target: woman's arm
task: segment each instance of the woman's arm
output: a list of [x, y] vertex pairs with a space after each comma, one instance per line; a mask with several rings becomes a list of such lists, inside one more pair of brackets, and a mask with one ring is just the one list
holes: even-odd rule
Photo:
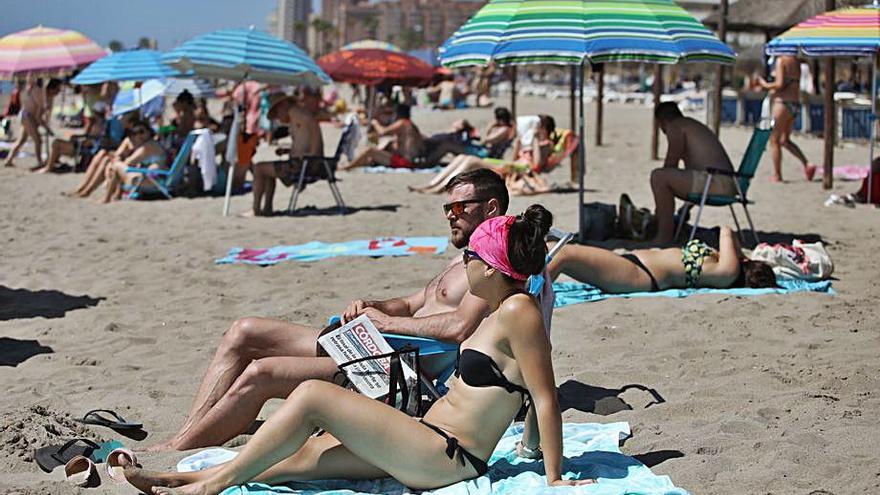
[[785, 71], [782, 64], [777, 61], [776, 66], [774, 70], [774, 81], [771, 83], [767, 82], [766, 80], [759, 76], [758, 79], [758, 84], [763, 88], [770, 91], [775, 91], [780, 89], [785, 86]]
[[719, 239], [719, 245], [717, 265], [710, 270], [705, 270], [701, 276], [700, 285], [705, 287], [720, 288], [729, 288], [736, 280], [739, 274], [742, 252], [737, 238], [730, 227], [726, 226], [721, 228]]
[[519, 367], [527, 388], [530, 392], [540, 435], [540, 444], [543, 454], [548, 485], [567, 485], [588, 483], [588, 480], [577, 481], [561, 480], [562, 464], [562, 443], [561, 418], [551, 359], [550, 343], [544, 330], [540, 311], [532, 299], [525, 295], [515, 295], [505, 301], [499, 311], [499, 323], [507, 332], [512, 353]]
[[391, 134], [396, 133], [402, 125], [402, 121], [398, 120], [388, 126], [383, 126], [378, 120], [374, 119], [370, 122], [376, 131], [379, 136], [383, 136]]

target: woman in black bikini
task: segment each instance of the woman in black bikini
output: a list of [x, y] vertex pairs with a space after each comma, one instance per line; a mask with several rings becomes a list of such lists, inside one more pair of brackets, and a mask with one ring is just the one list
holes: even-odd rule
[[774, 74], [774, 82], [770, 83], [759, 77], [757, 82], [762, 88], [769, 90], [772, 104], [772, 114], [774, 121], [774, 128], [771, 135], [769, 144], [774, 166], [774, 172], [771, 176], [771, 182], [782, 182], [781, 168], [782, 158], [782, 148], [786, 149], [801, 162], [806, 180], [811, 181], [817, 169], [816, 165], [810, 163], [802, 151], [791, 139], [791, 135], [795, 121], [800, 111], [800, 64], [796, 57], [789, 55], [782, 55], [777, 58]]
[[722, 227], [720, 234], [718, 252], [697, 240], [691, 241], [683, 248], [653, 249], [639, 249], [621, 256], [609, 250], [589, 246], [567, 245], [556, 254], [548, 266], [552, 279], [563, 273], [579, 281], [591, 284], [609, 293], [651, 292], [674, 288], [685, 288], [776, 287], [776, 279], [771, 267], [763, 262], [743, 259], [738, 240], [729, 227]]
[[[535, 204], [518, 217], [496, 217], [482, 223], [472, 235], [464, 257], [471, 293], [488, 301], [492, 311], [471, 336], [461, 344], [458, 374], [446, 396], [437, 401], [420, 421], [384, 404], [327, 382], [309, 381], [300, 385], [274, 415], [258, 431], [232, 462], [200, 472], [157, 474], [126, 467], [128, 481], [146, 493], [215, 495], [229, 486], [255, 481], [270, 483], [333, 478], [368, 479], [391, 476], [413, 489], [433, 489], [482, 475], [487, 471], [486, 461], [524, 402], [530, 402], [536, 417], [548, 485], [557, 486], [584, 484], [592, 481], [561, 480], [562, 447], [561, 424], [548, 339], [538, 304], [523, 290], [527, 275], [542, 272], [546, 250], [543, 240], [553, 220], [549, 211]], [[315, 428], [326, 429], [327, 435], [311, 436]]]

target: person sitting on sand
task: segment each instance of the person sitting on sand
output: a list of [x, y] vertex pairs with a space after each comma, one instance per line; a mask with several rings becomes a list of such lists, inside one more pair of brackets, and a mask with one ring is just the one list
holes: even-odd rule
[[123, 185], [133, 185], [145, 179], [143, 173], [129, 172], [129, 168], [161, 169], [166, 170], [170, 167], [168, 153], [154, 138], [155, 134], [150, 126], [144, 121], [133, 126], [130, 138], [135, 149], [125, 159], [113, 162], [106, 167], [106, 185], [105, 194], [101, 202], [105, 203], [122, 198], [123, 190]]
[[[467, 171], [483, 168], [493, 170], [506, 179], [515, 177], [524, 172], [532, 172], [539, 173], [547, 168], [553, 156], [551, 152], [555, 147], [562, 134], [556, 133], [555, 120], [550, 115], [539, 115], [537, 128], [533, 135], [533, 142], [529, 144], [523, 144], [521, 140], [517, 140], [514, 147], [515, 160], [513, 162], [485, 159], [472, 155], [458, 155], [426, 185], [422, 186], [410, 187], [410, 191], [425, 193], [437, 193], [443, 190], [447, 181], [454, 176]], [[537, 176], [533, 188], [542, 189], [546, 188], [546, 184], [540, 184], [544, 181]], [[512, 193], [516, 194], [525, 191], [521, 189], [512, 189]]]
[[86, 198], [100, 186], [104, 181], [106, 177], [106, 167], [115, 161], [123, 160], [128, 157], [136, 148], [132, 142], [130, 136], [132, 128], [140, 121], [136, 112], [131, 112], [122, 117], [121, 121], [123, 129], [123, 134], [126, 136], [114, 150], [101, 149], [93, 156], [79, 185], [75, 190], [64, 194], [71, 197]]
[[695, 238], [683, 248], [653, 249], [639, 249], [623, 255], [602, 248], [579, 245], [565, 245], [548, 264], [551, 277], [555, 279], [561, 272], [579, 281], [590, 284], [608, 293], [654, 292], [668, 289], [749, 287], [754, 288], [777, 287], [773, 270], [767, 263], [744, 259], [738, 239], [729, 227], [723, 227], [720, 232], [718, 252]]
[[32, 170], [42, 169], [45, 165], [42, 154], [42, 139], [39, 128], [44, 128], [49, 135], [54, 135], [48, 124], [48, 119], [50, 118], [53, 99], [61, 90], [61, 81], [57, 79], [50, 79], [44, 88], [37, 82], [28, 81], [24, 89], [20, 94], [20, 109], [21, 134], [10, 150], [3, 167], [14, 167], [14, 160], [20, 150], [29, 138], [33, 141], [37, 165]]
[[[551, 225], [552, 215], [540, 205], [531, 205], [522, 215], [494, 217], [483, 222], [473, 233], [462, 260], [470, 293], [485, 301], [491, 312], [461, 345], [458, 370], [448, 393], [436, 401], [421, 419], [414, 418], [386, 404], [331, 383], [311, 380], [300, 385], [259, 429], [234, 460], [209, 470], [192, 473], [150, 473], [128, 464], [125, 469], [126, 480], [140, 490], [160, 494], [186, 494], [215, 495], [229, 487], [257, 480], [275, 484], [293, 480], [394, 478], [412, 489], [434, 489], [487, 474], [487, 462], [499, 440], [524, 404], [534, 408], [548, 486], [572, 486], [588, 484], [594, 480], [562, 480], [562, 429], [549, 343], [539, 305], [524, 289], [526, 277], [542, 272], [547, 249], [543, 240]], [[326, 431], [325, 435], [313, 436], [316, 427]]]
[[258, 163], [253, 166], [253, 216], [271, 216], [273, 212], [273, 200], [277, 178], [287, 187], [291, 187], [297, 182], [301, 169], [303, 156], [323, 156], [324, 149], [322, 133], [318, 121], [305, 103], [304, 93], [296, 100], [281, 93], [274, 93], [269, 99], [268, 118], [288, 127], [292, 143], [290, 148], [277, 148], [276, 155], [289, 154], [289, 159]]
[[425, 149], [423, 137], [417, 126], [412, 122], [411, 117], [410, 106], [398, 103], [395, 107], [395, 122], [388, 126], [384, 126], [378, 121], [374, 119], [371, 124], [379, 136], [393, 136], [394, 140], [392, 144], [391, 151], [381, 150], [375, 147], [369, 147], [358, 155], [351, 163], [344, 167], [340, 167], [341, 171], [378, 164], [384, 166], [394, 168], [416, 168], [415, 159], [424, 156]]
[[466, 120], [457, 121], [453, 126], [452, 132], [433, 135], [425, 140], [425, 144], [427, 152], [426, 163], [430, 165], [437, 165], [445, 155], [452, 153], [456, 155], [466, 154], [499, 159], [517, 133], [513, 124], [512, 117], [508, 109], [503, 107], [497, 107], [494, 112], [495, 120], [487, 127], [479, 141], [475, 143], [459, 137], [464, 133], [469, 133], [472, 128]]
[[[243, 432], [253, 423], [265, 402], [272, 398], [285, 398], [301, 383], [310, 379], [331, 380], [338, 370], [333, 359], [316, 356], [316, 340], [322, 329], [262, 318], [249, 317], [236, 320], [223, 337], [205, 374], [192, 405], [180, 429], [170, 440], [154, 446], [150, 450], [184, 450], [221, 444]], [[348, 321], [362, 314], [367, 315], [379, 330], [461, 343], [468, 338], [487, 314], [489, 307], [485, 301], [468, 292], [465, 268], [459, 258], [451, 262], [421, 290], [410, 295], [383, 300], [356, 299], [341, 313], [344, 321]], [[488, 170], [482, 169], [457, 176], [449, 183], [444, 211], [450, 230], [450, 243], [457, 248], [465, 247], [477, 226], [485, 220], [505, 214], [509, 201], [508, 193], [500, 176]]]
[[70, 139], [56, 139], [51, 142], [49, 157], [46, 164], [43, 168], [32, 170], [37, 173], [50, 173], [54, 171], [58, 162], [61, 157], [79, 157], [80, 153], [91, 148], [104, 137], [107, 123], [105, 115], [103, 111], [94, 110], [84, 133], [70, 136]]
[[[675, 198], [685, 199], [691, 194], [702, 194], [709, 175], [704, 169], [713, 168], [733, 172], [734, 168], [727, 153], [715, 134], [706, 126], [694, 119], [684, 116], [675, 102], [663, 102], [655, 108], [655, 117], [660, 128], [667, 138], [667, 153], [662, 167], [652, 170], [650, 180], [655, 202], [655, 213], [657, 220], [657, 233], [653, 242], [663, 243], [672, 241], [674, 233], [674, 210]], [[732, 196], [738, 193], [732, 177], [724, 175], [714, 175], [708, 194]], [[679, 162], [683, 162], [685, 169], [679, 169]]]
[[818, 167], [810, 162], [802, 151], [790, 138], [794, 127], [795, 121], [801, 110], [800, 93], [800, 85], [801, 73], [800, 64], [795, 56], [789, 55], [782, 55], [777, 57], [773, 83], [769, 83], [762, 78], [758, 77], [758, 84], [764, 89], [769, 90], [772, 103], [772, 114], [774, 121], [774, 126], [769, 141], [769, 145], [774, 167], [774, 171], [770, 182], [781, 182], [782, 147], [787, 150], [801, 162], [806, 180], [811, 181]]

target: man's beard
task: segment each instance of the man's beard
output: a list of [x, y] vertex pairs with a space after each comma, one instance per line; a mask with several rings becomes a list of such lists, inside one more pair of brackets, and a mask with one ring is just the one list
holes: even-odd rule
[[473, 231], [467, 232], [461, 231], [457, 234], [453, 233], [450, 237], [450, 241], [453, 246], [459, 249], [464, 248], [468, 246], [470, 237]]

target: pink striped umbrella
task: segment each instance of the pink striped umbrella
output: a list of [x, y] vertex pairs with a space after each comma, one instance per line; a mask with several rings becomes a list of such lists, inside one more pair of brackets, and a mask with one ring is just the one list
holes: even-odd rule
[[48, 74], [59, 73], [83, 66], [105, 56], [106, 51], [89, 38], [78, 32], [38, 26], [0, 38], [0, 76], [6, 78], [31, 74]]

